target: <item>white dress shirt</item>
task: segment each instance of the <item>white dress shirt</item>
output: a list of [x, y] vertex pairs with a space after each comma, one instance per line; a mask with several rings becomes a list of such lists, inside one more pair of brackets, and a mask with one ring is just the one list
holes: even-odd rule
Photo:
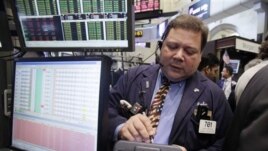
[[232, 90], [232, 77], [230, 77], [224, 80], [223, 88], [222, 88], [226, 97], [226, 99], [228, 99]]

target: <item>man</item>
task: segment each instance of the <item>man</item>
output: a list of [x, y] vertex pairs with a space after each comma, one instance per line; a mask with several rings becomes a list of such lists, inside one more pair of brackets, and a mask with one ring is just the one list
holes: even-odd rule
[[245, 68], [245, 72], [241, 75], [237, 83], [235, 90], [236, 103], [238, 102], [243, 91], [247, 84], [250, 80], [255, 74], [258, 71], [263, 67], [268, 64], [268, 33], [267, 31], [267, 36], [259, 49], [260, 49], [260, 52], [258, 57], [252, 60], [247, 64], [246, 64], [244, 68]]
[[[268, 72], [268, 40], [262, 43], [260, 48], [260, 52], [259, 56], [263, 61], [251, 68], [244, 72], [240, 78], [244, 79], [244, 81], [247, 84], [241, 88], [241, 92], [232, 124], [227, 134], [226, 141], [224, 147], [224, 151], [250, 151], [254, 150], [259, 151], [268, 151], [268, 142], [267, 144], [268, 133], [267, 129], [268, 125], [268, 109], [267, 111], [268, 103], [268, 82], [267, 78]], [[246, 76], [246, 79], [242, 78]]]
[[[258, 57], [256, 58], [255, 58], [247, 63], [244, 67], [244, 72], [239, 78], [236, 85], [235, 90], [235, 100], [237, 105], [239, 99], [240, 99], [241, 94], [249, 81], [254, 75], [258, 70], [264, 66], [266, 65], [264, 63], [263, 65], [263, 60]], [[258, 66], [258, 68], [257, 68], [253, 66]], [[252, 68], [253, 67], [255, 68]], [[248, 70], [250, 71], [247, 71]]]
[[[109, 115], [110, 135], [111, 139], [115, 141], [119, 139], [149, 143], [150, 142], [161, 144], [173, 144], [181, 146], [181, 149], [190, 151], [195, 150], [221, 150], [225, 133], [232, 115], [230, 108], [224, 96], [223, 92], [216, 84], [204, 77], [201, 73], [197, 71], [198, 66], [201, 60], [202, 51], [207, 41], [208, 28], [204, 25], [202, 21], [193, 16], [187, 15], [180, 15], [170, 22], [162, 38], [162, 43], [160, 43], [160, 49], [159, 64], [139, 66], [129, 70], [126, 74], [121, 77], [118, 82], [111, 90], [110, 99]], [[153, 127], [149, 118], [143, 114], [138, 114], [128, 117], [120, 105], [120, 100], [126, 100], [132, 105], [138, 103], [145, 108], [145, 112], [150, 113], [150, 106], [162, 82], [162, 78], [167, 78], [170, 82], [170, 89], [166, 96], [157, 128]]]
[[209, 53], [205, 56], [202, 56], [201, 63], [199, 65], [198, 70], [201, 72], [207, 77], [211, 80], [215, 82], [216, 82], [217, 74], [218, 76], [219, 66], [219, 62], [220, 64], [219, 60], [216, 55], [212, 54], [213, 53]]
[[233, 68], [231, 66], [227, 65], [225, 66], [224, 66], [221, 73], [222, 75], [222, 79], [217, 82], [218, 86], [223, 90], [227, 100], [228, 100], [228, 101], [233, 112], [235, 111], [236, 105], [235, 97], [235, 93], [234, 93], [236, 85], [236, 81], [232, 80], [233, 74]]
[[232, 80], [233, 74], [233, 68], [231, 66], [225, 65], [227, 66], [224, 66], [221, 73], [222, 75], [222, 79], [217, 82], [217, 83], [222, 90], [223, 90], [226, 97], [228, 99], [231, 93], [234, 89], [236, 85], [236, 82]]

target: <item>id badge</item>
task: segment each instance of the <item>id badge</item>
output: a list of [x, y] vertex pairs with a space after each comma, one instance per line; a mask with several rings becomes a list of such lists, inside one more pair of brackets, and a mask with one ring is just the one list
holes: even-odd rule
[[206, 120], [200, 119], [199, 126], [199, 131], [197, 132], [204, 134], [215, 134], [216, 132], [216, 121], [208, 120]]

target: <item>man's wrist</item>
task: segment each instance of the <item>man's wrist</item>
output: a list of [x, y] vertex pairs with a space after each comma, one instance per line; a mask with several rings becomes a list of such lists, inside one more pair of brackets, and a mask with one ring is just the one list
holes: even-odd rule
[[115, 130], [114, 137], [113, 141], [114, 140], [115, 141], [120, 140], [120, 138], [119, 133], [122, 128], [124, 125], [124, 123], [123, 123], [119, 125], [118, 125]]

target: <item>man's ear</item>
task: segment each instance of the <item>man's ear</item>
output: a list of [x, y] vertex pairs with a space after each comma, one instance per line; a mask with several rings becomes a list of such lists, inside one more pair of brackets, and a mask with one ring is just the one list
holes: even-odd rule
[[210, 70], [209, 66], [206, 66], [204, 69], [204, 70], [206, 73], [210, 72]]

